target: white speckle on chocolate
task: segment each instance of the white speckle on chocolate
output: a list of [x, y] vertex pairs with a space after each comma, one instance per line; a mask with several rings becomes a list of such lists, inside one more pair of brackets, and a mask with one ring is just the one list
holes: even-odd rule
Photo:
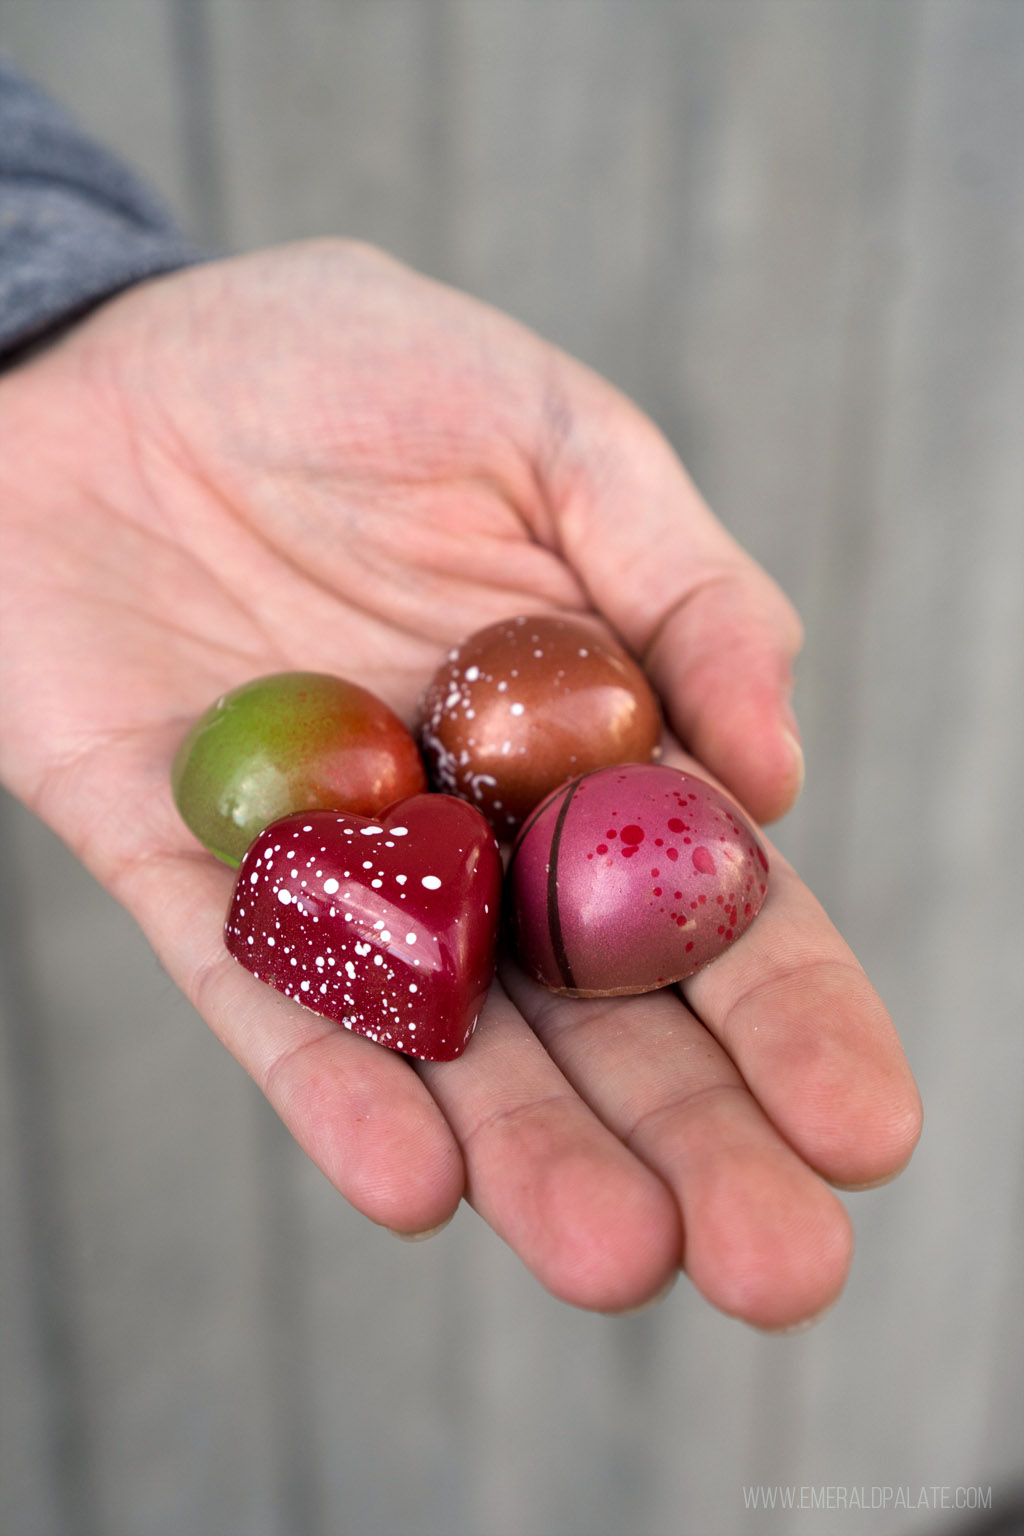
[[[468, 835], [475, 869], [482, 855], [479, 826], [454, 821], [454, 848], [444, 829], [431, 840], [437, 854], [425, 858], [418, 820], [395, 830], [357, 822], [354, 830], [382, 837], [377, 858], [364, 860], [362, 870], [341, 872], [342, 828], [332, 813], [330, 838], [336, 838], [337, 847], [319, 847], [323, 821], [309, 827], [317, 836], [318, 851], [294, 829], [285, 841], [280, 872], [270, 875], [268, 853], [255, 848], [240, 877], [225, 934], [230, 952], [256, 975], [296, 1001], [379, 1043], [428, 1059], [447, 1059], [459, 1053], [465, 1013], [460, 1012], [458, 975], [444, 969], [465, 946], [450, 925], [462, 926], [460, 914], [440, 905], [454, 889], [456, 909], [462, 895], [460, 840]], [[497, 892], [501, 869], [496, 859], [488, 876]], [[450, 926], [444, 939], [434, 933], [435, 920]], [[459, 1022], [450, 1030], [447, 1007], [455, 1006]], [[456, 988], [449, 1005], [437, 986]], [[409, 835], [409, 848], [400, 853], [396, 839]], [[413, 1007], [429, 1011], [424, 1018], [408, 1018]], [[426, 925], [405, 932], [409, 919]], [[423, 862], [439, 872], [421, 876]], [[488, 913], [494, 910], [494, 896], [488, 891]], [[413, 957], [414, 945], [423, 955], [422, 961]], [[469, 985], [487, 985], [483, 976]], [[423, 898], [414, 896], [422, 881]]]

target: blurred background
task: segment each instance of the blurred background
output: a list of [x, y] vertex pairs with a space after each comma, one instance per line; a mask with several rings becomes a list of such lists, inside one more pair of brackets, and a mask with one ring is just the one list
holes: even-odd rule
[[[612, 378], [664, 428], [721, 518], [783, 584], [807, 621], [796, 699], [807, 747], [808, 787], [776, 836], [857, 950], [894, 1014], [925, 1096], [926, 1133], [910, 1169], [891, 1187], [846, 1198], [859, 1244], [845, 1297], [819, 1326], [798, 1338], [763, 1337], [710, 1311], [684, 1281], [653, 1311], [619, 1320], [575, 1312], [548, 1296], [469, 1209], [429, 1243], [402, 1244], [351, 1211], [292, 1145], [264, 1101], [175, 991], [130, 923], [54, 839], [9, 799], [0, 805], [0, 1348], [0, 1528], [5, 1536], [442, 1536], [912, 1536], [1011, 1529], [1021, 1471], [1024, 1075], [1021, 1039], [1021, 538], [1024, 508], [1024, 3], [1008, 0], [0, 0], [0, 46], [149, 177], [200, 239], [229, 251], [324, 232], [357, 235], [511, 312]], [[819, 1504], [887, 1500], [888, 1508], [751, 1509], [751, 1489], [791, 1488]]]

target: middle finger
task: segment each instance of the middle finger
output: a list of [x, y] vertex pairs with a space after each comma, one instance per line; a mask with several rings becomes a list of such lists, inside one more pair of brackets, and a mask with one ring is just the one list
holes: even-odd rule
[[843, 1284], [851, 1253], [850, 1225], [840, 1202], [771, 1125], [753, 1098], [729, 1056], [671, 989], [630, 997], [575, 999], [549, 993], [511, 964], [502, 972], [505, 985], [565, 1077], [615, 1135], [663, 1178], [678, 1200], [684, 1228], [684, 1267], [699, 1290], [719, 1309], [762, 1327], [783, 1328], [818, 1313], [834, 1299]]

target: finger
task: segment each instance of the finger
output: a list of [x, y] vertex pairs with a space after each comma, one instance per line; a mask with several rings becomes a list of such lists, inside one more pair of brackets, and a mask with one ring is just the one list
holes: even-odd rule
[[755, 922], [730, 950], [680, 986], [685, 999], [731, 1055], [752, 1092], [780, 1132], [807, 1162], [835, 1184], [860, 1187], [888, 1180], [909, 1161], [921, 1129], [921, 1100], [891, 1019], [863, 971], [815, 899], [777, 852], [773, 852], [768, 897]]
[[684, 1228], [684, 1269], [706, 1299], [721, 1310], [762, 1328], [785, 1328], [817, 1315], [835, 1300], [846, 1277], [851, 1251], [850, 1223], [838, 1199], [790, 1148], [761, 1113], [725, 1052], [670, 989], [634, 997], [570, 999], [547, 992], [511, 965], [504, 974], [510, 992], [563, 1074], [615, 1134], [664, 1179], [678, 1201]]
[[802, 640], [801, 624], [787, 598], [714, 518], [668, 444], [647, 419], [605, 383], [567, 361], [554, 372], [548, 422], [554, 442], [548, 452], [550, 494], [556, 506], [562, 552], [584, 581], [592, 600], [643, 662], [665, 704], [670, 725], [687, 746], [762, 822], [776, 818], [794, 802], [803, 781], [803, 759], [791, 704], [792, 664]]
[[462, 1159], [449, 1126], [427, 1090], [405, 1059], [308, 1011], [256, 979], [230, 957], [222, 944], [222, 927], [235, 877], [204, 854], [153, 858], [131, 868], [116, 884], [115, 893], [140, 921], [163, 964], [221, 1040], [265, 1094], [298, 1143], [346, 1199], [370, 1219], [401, 1233], [419, 1233], [445, 1223], [457, 1208], [465, 1185]]
[[463, 1056], [448, 1064], [421, 1064], [418, 1068], [463, 1146], [470, 1202], [554, 1295], [576, 1306], [603, 1311], [617, 1311], [637, 1306], [660, 1292], [679, 1269], [680, 1237], [678, 1214], [669, 1191], [651, 1169], [631, 1154], [583, 1104], [497, 983], [480, 1025]]

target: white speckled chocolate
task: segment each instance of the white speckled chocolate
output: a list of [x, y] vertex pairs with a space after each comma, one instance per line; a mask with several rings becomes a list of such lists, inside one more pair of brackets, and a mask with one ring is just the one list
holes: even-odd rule
[[501, 883], [501, 861], [491, 828], [471, 807], [452, 797], [424, 794], [398, 802], [376, 820], [323, 810], [289, 814], [260, 833], [247, 851], [241, 867], [225, 929], [227, 950], [254, 976], [309, 1009], [388, 1048], [425, 1060], [450, 1060], [462, 1053], [473, 1031], [493, 975]]
[[465, 798], [481, 809], [501, 839], [510, 840], [531, 811], [552, 789], [583, 772], [619, 763], [648, 762], [657, 751], [661, 723], [658, 703], [642, 671], [625, 651], [576, 619], [526, 616], [500, 622], [476, 633], [449, 654], [426, 691], [420, 709], [420, 744], [432, 781], [438, 789]]

